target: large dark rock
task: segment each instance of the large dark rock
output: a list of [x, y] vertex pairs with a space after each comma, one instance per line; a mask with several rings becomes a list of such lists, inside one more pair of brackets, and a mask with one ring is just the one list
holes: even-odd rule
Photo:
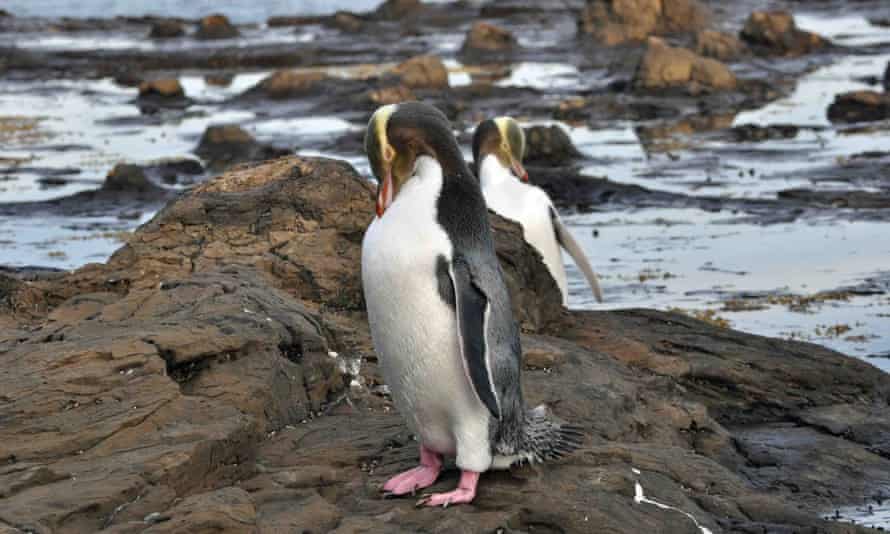
[[578, 32], [591, 35], [596, 39], [606, 45], [616, 45], [626, 42], [645, 41], [648, 36], [695, 32], [705, 28], [711, 17], [709, 10], [696, 0], [593, 0], [587, 2], [578, 19]]
[[460, 50], [461, 58], [465, 60], [493, 60], [497, 58], [502, 58], [518, 47], [518, 41], [512, 33], [505, 29], [490, 23], [480, 21], [473, 24], [467, 34]]
[[741, 38], [756, 52], [765, 55], [796, 56], [812, 52], [826, 46], [828, 42], [817, 34], [801, 30], [797, 27], [792, 14], [786, 11], [754, 11], [749, 17], [740, 33]]
[[185, 92], [177, 78], [165, 78], [149, 81], [141, 82], [138, 87], [140, 99], [181, 99], [185, 97]]
[[564, 165], [583, 156], [573, 144], [568, 134], [560, 127], [556, 125], [548, 126], [534, 126], [524, 129], [526, 140], [525, 160], [530, 163], [537, 164]]
[[255, 86], [247, 90], [245, 96], [256, 96], [275, 99], [291, 98], [313, 94], [319, 91], [323, 82], [328, 79], [324, 73], [316, 71], [304, 71], [288, 69], [284, 69], [275, 72], [262, 80]]
[[202, 136], [194, 153], [206, 161], [208, 169], [219, 171], [239, 163], [271, 159], [288, 154], [288, 150], [274, 147], [259, 142], [247, 132], [237, 125], [209, 126]]
[[880, 93], [873, 91], [863, 90], [844, 93], [837, 95], [827, 111], [827, 115], [830, 121], [844, 123], [878, 121], [890, 117], [890, 93]]
[[398, 20], [418, 14], [424, 9], [423, 3], [419, 0], [386, 0], [371, 14], [372, 18], [387, 20]]
[[184, 24], [176, 20], [162, 19], [152, 23], [148, 36], [149, 38], [158, 39], [162, 39], [182, 37], [186, 34]]
[[397, 78], [402, 85], [410, 89], [444, 89], [449, 87], [448, 72], [443, 62], [438, 56], [430, 55], [421, 55], [409, 59], [394, 67], [388, 74]]
[[[563, 312], [557, 288], [514, 224], [494, 219], [496, 245], [517, 310], [526, 321], [524, 391], [529, 404], [546, 402], [557, 415], [582, 426], [588, 436], [583, 448], [560, 463], [484, 474], [475, 504], [447, 510], [415, 509], [413, 499], [383, 499], [376, 489], [387, 477], [416, 463], [417, 447], [382, 390], [361, 301], [359, 260], [362, 235], [373, 214], [373, 187], [342, 161], [292, 157], [257, 166], [244, 166], [184, 194], [141, 228], [106, 264], [89, 265], [61, 277], [0, 285], [4, 302], [27, 303], [27, 311], [0, 309], [0, 524], [28, 531], [91, 532], [301, 531], [382, 532], [455, 531], [647, 532], [692, 533], [704, 527], [714, 532], [866, 532], [859, 527], [823, 521], [820, 516], [842, 504], [859, 504], [890, 476], [886, 453], [890, 424], [885, 408], [890, 394], [890, 378], [862, 362], [811, 344], [770, 339], [719, 328], [681, 315], [646, 310]], [[432, 489], [440, 491], [457, 483], [451, 471]], [[684, 513], [639, 499], [639, 493]]]

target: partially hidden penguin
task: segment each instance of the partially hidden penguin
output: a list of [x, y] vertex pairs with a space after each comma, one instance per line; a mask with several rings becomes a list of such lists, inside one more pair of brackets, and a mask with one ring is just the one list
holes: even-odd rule
[[525, 135], [518, 123], [509, 116], [485, 120], [476, 127], [473, 140], [474, 169], [478, 177], [488, 207], [503, 217], [518, 223], [522, 226], [525, 240], [538, 251], [561, 292], [564, 306], [568, 300], [568, 283], [560, 247], [566, 250], [584, 275], [597, 301], [602, 302], [602, 293], [598, 279], [581, 248], [561, 220], [548, 194], [540, 188], [528, 183], [528, 176], [522, 164], [525, 148]]
[[584, 438], [580, 428], [553, 420], [544, 406], [526, 410], [520, 382], [521, 352], [519, 333], [512, 312], [510, 298], [495, 251], [486, 206], [479, 184], [464, 160], [445, 115], [429, 105], [411, 102], [380, 107], [371, 117], [364, 142], [370, 166], [378, 182], [376, 215], [365, 233], [362, 246], [362, 281], [371, 333], [383, 376], [396, 406], [420, 444], [420, 465], [388, 480], [382, 488], [387, 495], [406, 495], [433, 485], [441, 473], [444, 456], [453, 457], [461, 473], [456, 490], [422, 496], [417, 505], [445, 506], [473, 501], [481, 472], [506, 467], [518, 462], [538, 462], [558, 458], [576, 449]]

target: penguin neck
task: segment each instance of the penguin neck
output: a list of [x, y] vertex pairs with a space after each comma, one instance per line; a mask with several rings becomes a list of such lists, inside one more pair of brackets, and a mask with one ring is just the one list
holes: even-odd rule
[[503, 166], [494, 154], [487, 154], [484, 158], [480, 167], [479, 176], [482, 188], [485, 189], [491, 187], [495, 187], [509, 183], [509, 180], [517, 180], [508, 169]]

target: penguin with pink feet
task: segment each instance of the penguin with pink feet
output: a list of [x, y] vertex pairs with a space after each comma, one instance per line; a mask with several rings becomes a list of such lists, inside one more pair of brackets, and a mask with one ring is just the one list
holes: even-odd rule
[[554, 421], [543, 406], [527, 410], [524, 404], [520, 381], [522, 355], [518, 327], [513, 316], [510, 298], [495, 251], [486, 204], [478, 181], [465, 162], [445, 115], [429, 105], [413, 102], [379, 107], [369, 122], [364, 142], [371, 168], [378, 181], [376, 216], [365, 233], [362, 248], [362, 280], [373, 344], [394, 403], [420, 444], [420, 465], [388, 480], [382, 489], [391, 496], [411, 494], [435, 484], [443, 468], [443, 457], [453, 457], [461, 473], [457, 489], [424, 496], [417, 505], [445, 506], [473, 501], [481, 473], [493, 469], [504, 469], [517, 462], [539, 462], [558, 458], [579, 447], [583, 435], [578, 427]]

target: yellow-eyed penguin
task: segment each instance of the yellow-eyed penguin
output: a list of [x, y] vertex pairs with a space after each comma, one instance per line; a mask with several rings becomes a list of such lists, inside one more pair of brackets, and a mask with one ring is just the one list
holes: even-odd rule
[[443, 455], [455, 456], [461, 474], [458, 487], [453, 491], [425, 496], [418, 504], [433, 506], [472, 502], [480, 473], [493, 468], [505, 468], [517, 461], [541, 461], [559, 457], [577, 447], [582, 436], [578, 428], [550, 420], [544, 407], [525, 410], [520, 382], [521, 346], [509, 296], [495, 252], [485, 203], [478, 182], [464, 161], [447, 119], [435, 108], [415, 101], [378, 108], [369, 122], [364, 143], [371, 167], [379, 182], [375, 217], [365, 233], [362, 248], [362, 279], [371, 333], [384, 377], [395, 404], [420, 443], [420, 465], [387, 481], [382, 488], [390, 495], [402, 495], [433, 485], [440, 473]]
[[560, 290], [563, 298], [563, 304], [567, 304], [568, 296], [567, 278], [560, 247], [564, 248], [571, 256], [587, 280], [597, 300], [602, 302], [602, 294], [598, 280], [583, 251], [561, 220], [551, 200], [545, 191], [538, 187], [528, 183], [528, 176], [522, 165], [525, 148], [525, 135], [517, 122], [508, 116], [485, 120], [476, 127], [473, 141], [474, 169], [479, 179], [488, 207], [503, 217], [518, 223], [522, 226], [525, 240], [538, 251]]

